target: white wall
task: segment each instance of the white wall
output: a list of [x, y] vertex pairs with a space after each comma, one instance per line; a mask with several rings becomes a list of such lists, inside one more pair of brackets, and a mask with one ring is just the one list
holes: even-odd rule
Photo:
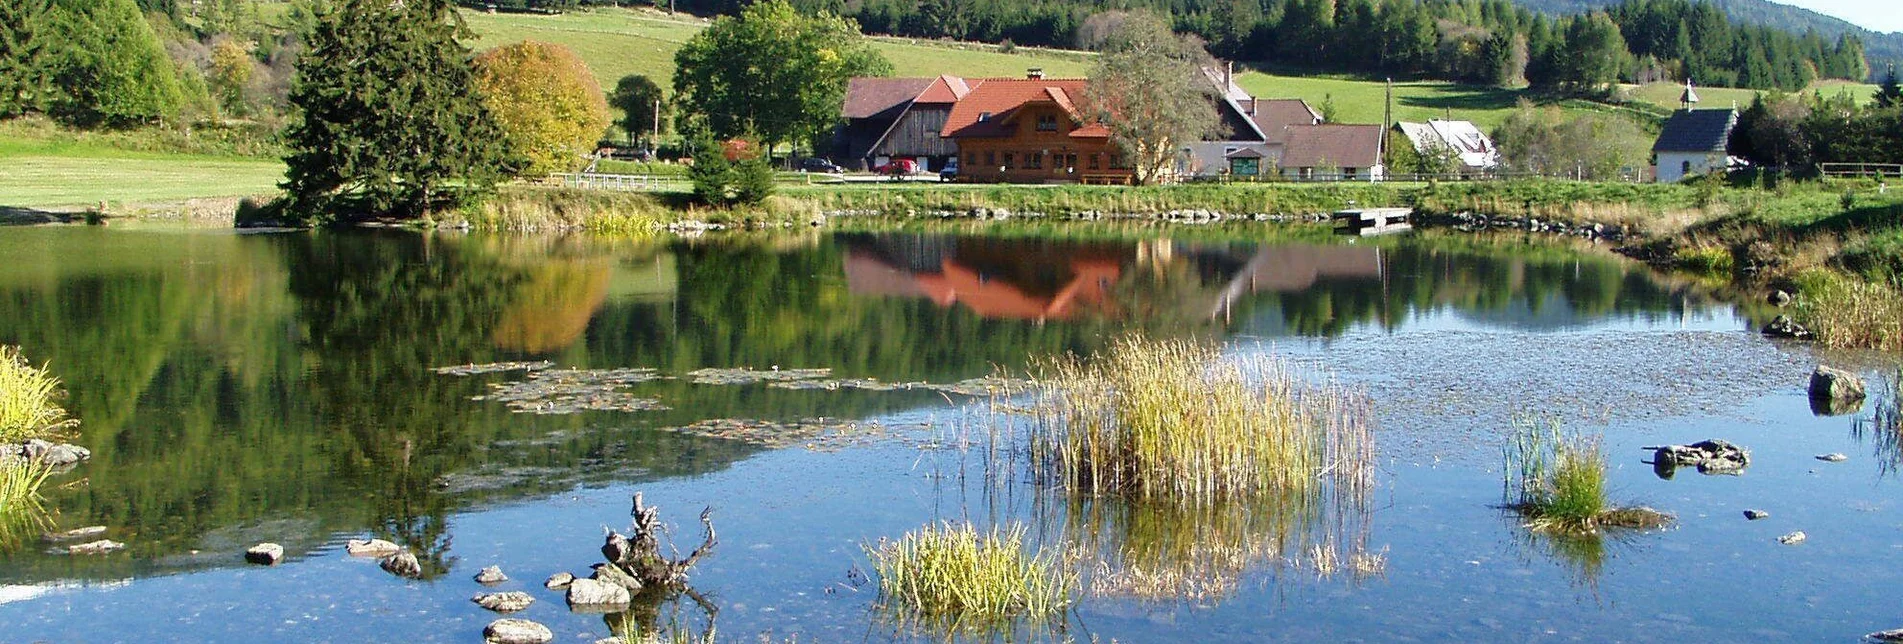
[[[1662, 183], [1674, 183], [1688, 176], [1707, 174], [1713, 169], [1715, 155], [1699, 152], [1658, 152], [1657, 157], [1657, 182]], [[1686, 170], [1689, 163], [1689, 172]]]

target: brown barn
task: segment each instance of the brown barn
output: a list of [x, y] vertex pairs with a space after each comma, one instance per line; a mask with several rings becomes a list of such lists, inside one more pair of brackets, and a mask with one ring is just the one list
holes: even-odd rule
[[918, 160], [921, 170], [938, 170], [957, 153], [955, 144], [941, 137], [940, 133], [954, 105], [971, 90], [966, 80], [952, 76], [942, 76], [935, 78], [855, 78], [850, 80], [842, 114], [846, 121], [839, 133], [840, 164], [862, 171], [901, 158]]
[[944, 138], [953, 141], [960, 156], [959, 180], [963, 181], [1029, 183], [1129, 183], [1134, 175], [1109, 139], [1109, 130], [1081, 112], [1080, 105], [1086, 81], [1082, 79], [1045, 79], [1036, 72], [1026, 79], [990, 79], [977, 83], [965, 97], [953, 106], [941, 133]]

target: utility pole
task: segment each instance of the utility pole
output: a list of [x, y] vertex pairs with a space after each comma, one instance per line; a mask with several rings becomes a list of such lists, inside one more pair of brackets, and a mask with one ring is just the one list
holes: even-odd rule
[[1378, 141], [1377, 160], [1385, 165], [1386, 161], [1386, 141], [1393, 126], [1392, 108], [1393, 104], [1393, 86], [1392, 77], [1386, 78], [1385, 93], [1384, 120], [1382, 132]]
[[658, 138], [660, 131], [661, 107], [661, 100], [657, 98], [654, 102], [654, 122], [652, 136], [649, 141], [649, 160], [652, 161], [656, 155], [656, 150], [658, 146]]

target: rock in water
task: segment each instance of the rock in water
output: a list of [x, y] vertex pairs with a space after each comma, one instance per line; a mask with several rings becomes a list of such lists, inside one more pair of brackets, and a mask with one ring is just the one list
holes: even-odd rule
[[106, 539], [67, 546], [66, 553], [72, 555], [93, 555], [110, 553], [124, 548], [126, 544]]
[[1763, 334], [1771, 337], [1797, 339], [1807, 339], [1811, 337], [1811, 333], [1805, 327], [1792, 321], [1788, 316], [1780, 315], [1762, 329]]
[[1711, 474], [1721, 473], [1732, 474], [1741, 473], [1749, 464], [1749, 451], [1718, 438], [1685, 445], [1672, 445], [1645, 448], [1654, 450], [1654, 466], [1662, 478], [1669, 478], [1669, 468], [1695, 466], [1700, 473]]
[[614, 564], [604, 563], [599, 563], [594, 565], [591, 579], [608, 583], [623, 587], [631, 593], [640, 592], [644, 586], [642, 582]]
[[22, 455], [31, 460], [37, 460], [46, 465], [57, 468], [73, 465], [91, 458], [90, 450], [69, 444], [54, 443], [38, 439], [33, 439], [23, 443]]
[[1778, 537], [1777, 540], [1780, 544], [1789, 545], [1793, 545], [1801, 543], [1807, 539], [1807, 535], [1801, 531], [1797, 531]]
[[47, 543], [56, 543], [86, 539], [92, 539], [104, 536], [108, 529], [106, 526], [88, 526], [59, 532], [50, 532], [43, 535], [42, 540]]
[[490, 644], [545, 644], [553, 640], [554, 636], [551, 630], [545, 626], [536, 622], [521, 619], [503, 618], [494, 621], [485, 628], [483, 633], [486, 641]]
[[1861, 401], [1865, 396], [1865, 386], [1860, 376], [1850, 372], [1820, 365], [1812, 373], [1808, 389], [1811, 399], [1834, 402], [1841, 401]]
[[351, 556], [385, 558], [401, 552], [401, 547], [394, 543], [386, 540], [373, 538], [368, 540], [352, 539], [346, 542], [346, 552]]
[[422, 574], [422, 568], [416, 556], [408, 551], [403, 551], [384, 559], [380, 565], [384, 570], [396, 576], [411, 579], [421, 578]]
[[480, 584], [488, 585], [499, 584], [508, 581], [508, 577], [503, 573], [499, 566], [489, 566], [482, 569], [473, 579]]
[[552, 590], [565, 590], [575, 579], [573, 574], [565, 572], [559, 572], [550, 576], [545, 582], [545, 588]]
[[246, 551], [245, 558], [247, 562], [263, 565], [274, 565], [283, 559], [284, 549], [280, 544], [266, 542], [256, 545]]
[[1841, 462], [1848, 459], [1847, 455], [1840, 453], [1831, 453], [1815, 456], [1819, 460], [1830, 462]]
[[1769, 512], [1753, 509], [1748, 509], [1743, 511], [1743, 516], [1749, 520], [1758, 520], [1766, 518], [1770, 516]]
[[627, 589], [619, 585], [593, 579], [574, 579], [567, 588], [566, 600], [573, 607], [600, 607], [623, 606], [631, 602], [632, 597]]
[[632, 551], [632, 546], [626, 537], [616, 532], [610, 531], [605, 537], [601, 552], [609, 563], [623, 563]]
[[518, 611], [528, 608], [535, 600], [527, 593], [517, 591], [510, 592], [488, 593], [479, 594], [472, 597], [472, 601], [488, 610], [505, 613]]
[[1893, 643], [1903, 643], [1903, 628], [1899, 628], [1871, 633], [1864, 636], [1866, 639], [1878, 642]]
[[1793, 298], [1790, 293], [1780, 289], [1781, 290], [1774, 290], [1767, 298], [1767, 302], [1774, 306], [1782, 308], [1792, 304]]

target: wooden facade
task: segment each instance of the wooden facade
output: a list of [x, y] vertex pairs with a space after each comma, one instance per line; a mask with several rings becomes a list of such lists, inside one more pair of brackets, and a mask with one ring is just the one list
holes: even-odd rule
[[1122, 158], [1103, 124], [1082, 120], [1075, 101], [1083, 91], [1083, 80], [992, 79], [973, 88], [972, 93], [954, 107], [942, 134], [954, 142], [960, 158], [959, 181], [975, 182], [1044, 183], [1130, 183], [1135, 175]]
[[953, 141], [943, 138], [940, 134], [951, 111], [951, 105], [931, 105], [914, 103], [890, 127], [866, 156], [873, 158], [927, 158], [931, 162], [921, 170], [939, 170], [946, 160], [957, 154], [957, 147]]

